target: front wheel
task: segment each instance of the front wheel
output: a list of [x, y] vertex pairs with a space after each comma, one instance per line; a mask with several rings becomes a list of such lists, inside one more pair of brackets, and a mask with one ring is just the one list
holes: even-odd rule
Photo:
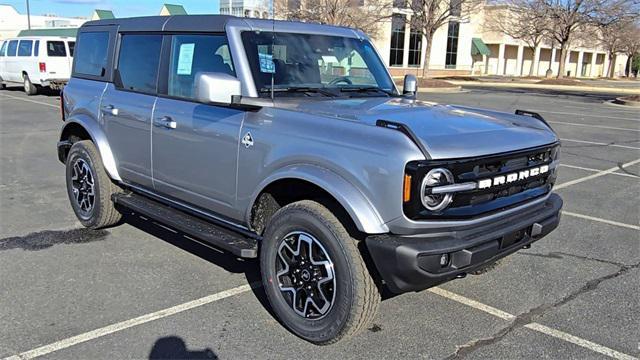
[[368, 324], [375, 315], [380, 299], [380, 295], [358, 249], [356, 240], [351, 237], [340, 222], [327, 208], [316, 202], [306, 200], [287, 205], [276, 212], [267, 227], [261, 246], [260, 262], [264, 289], [275, 314], [284, 326], [303, 339], [318, 344], [329, 344], [351, 336]]

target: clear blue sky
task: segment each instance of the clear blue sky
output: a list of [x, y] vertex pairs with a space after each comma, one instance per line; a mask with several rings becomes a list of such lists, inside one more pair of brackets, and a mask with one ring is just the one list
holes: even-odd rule
[[[154, 15], [158, 15], [163, 4], [166, 3], [183, 5], [186, 10], [189, 14], [218, 13], [219, 7], [219, 0], [111, 0], [29, 0], [32, 15], [39, 15], [47, 13], [51, 13], [61, 16], [74, 16], [90, 17], [95, 8], [113, 10], [116, 17], [124, 17]], [[8, 4], [12, 5], [21, 13], [26, 13], [26, 0], [0, 0], [0, 4]]]

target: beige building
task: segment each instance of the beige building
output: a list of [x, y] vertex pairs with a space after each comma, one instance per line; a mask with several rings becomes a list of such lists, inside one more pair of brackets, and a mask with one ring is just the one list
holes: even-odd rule
[[[505, 11], [506, 9], [490, 5], [484, 5], [465, 20], [452, 19], [437, 31], [434, 37], [431, 52], [429, 71], [431, 76], [446, 75], [498, 75], [527, 76], [532, 66], [534, 76], [544, 76], [549, 68], [556, 76], [559, 69], [560, 50], [545, 44], [532, 51], [524, 42], [494, 31], [489, 31], [485, 25], [487, 14], [493, 11]], [[409, 25], [412, 12], [406, 9], [394, 8], [394, 16], [381, 24], [381, 34], [374, 42], [384, 59], [392, 74], [398, 77], [407, 73], [421, 74], [426, 48], [425, 38]], [[610, 62], [605, 50], [596, 46], [572, 46], [565, 67], [566, 75], [573, 77], [603, 77]], [[613, 76], [624, 76], [628, 56], [619, 55], [614, 57]]]

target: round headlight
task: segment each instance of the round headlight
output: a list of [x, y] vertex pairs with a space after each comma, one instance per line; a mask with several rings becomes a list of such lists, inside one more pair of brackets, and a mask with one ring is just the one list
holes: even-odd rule
[[421, 197], [422, 203], [429, 211], [440, 211], [446, 208], [451, 203], [453, 195], [451, 194], [434, 194], [428, 189], [439, 186], [449, 185], [454, 183], [454, 178], [452, 174], [449, 170], [442, 168], [437, 168], [429, 171], [422, 182], [421, 189]]

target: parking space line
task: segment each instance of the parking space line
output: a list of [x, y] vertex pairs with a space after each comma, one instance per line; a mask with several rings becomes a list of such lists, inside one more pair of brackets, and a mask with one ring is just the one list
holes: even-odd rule
[[608, 129], [612, 130], [629, 131], [640, 132], [640, 129], [624, 128], [606, 126], [602, 125], [598, 125], [584, 124], [568, 122], [556, 121], [546, 121], [549, 123], [559, 124], [563, 125], [576, 126], [593, 128]]
[[253, 287], [260, 286], [257, 284], [247, 284], [207, 296], [201, 298], [168, 308], [134, 318], [110, 325], [72, 337], [65, 339], [5, 358], [4, 360], [18, 360], [32, 359], [41, 356], [98, 338], [117, 332], [146, 323], [173, 315], [208, 304], [249, 291]]
[[8, 98], [34, 103], [51, 107], [56, 108], [56, 109], [60, 107], [57, 105], [47, 103], [39, 101], [29, 99], [18, 97], [8, 95], [4, 94], [0, 94], [0, 96], [2, 96]]
[[563, 210], [561, 214], [579, 218], [599, 222], [622, 227], [629, 228], [635, 230], [640, 230], [640, 226], [619, 222], [591, 216], [570, 212]]
[[[603, 170], [591, 168], [578, 166], [565, 164], [561, 164], [558, 166], [564, 167], [594, 172], [599, 172]], [[624, 177], [640, 178], [640, 176], [635, 175], [626, 173], [613, 172], [611, 175], [626, 176]]]
[[573, 139], [561, 138], [562, 141], [564, 141], [582, 143], [596, 145], [622, 148], [636, 150], [640, 150], [640, 147], [636, 147], [624, 145], [621, 145], [613, 143], [608, 143], [596, 142], [581, 140]]
[[580, 178], [569, 181], [555, 186], [553, 190], [558, 190], [589, 180], [613, 173], [621, 168], [633, 165], [640, 162], [640, 158], [636, 160], [632, 161], [606, 170], [600, 171], [594, 174]]
[[[622, 360], [638, 360], [637, 358], [593, 342], [535, 322], [531, 322], [523, 326], [527, 328], [549, 336], [554, 337], [615, 359]], [[516, 316], [490, 306], [446, 290], [436, 287], [427, 290], [433, 293], [446, 298], [482, 311], [502, 319], [509, 321], [514, 320]]]
[[530, 111], [536, 111], [542, 113], [555, 114], [562, 115], [566, 115], [583, 116], [600, 118], [615, 119], [633, 121], [640, 121], [639, 119], [635, 118], [631, 118], [612, 116], [608, 116], [589, 114], [582, 113], [562, 112], [555, 112], [539, 109], [533, 109]]

